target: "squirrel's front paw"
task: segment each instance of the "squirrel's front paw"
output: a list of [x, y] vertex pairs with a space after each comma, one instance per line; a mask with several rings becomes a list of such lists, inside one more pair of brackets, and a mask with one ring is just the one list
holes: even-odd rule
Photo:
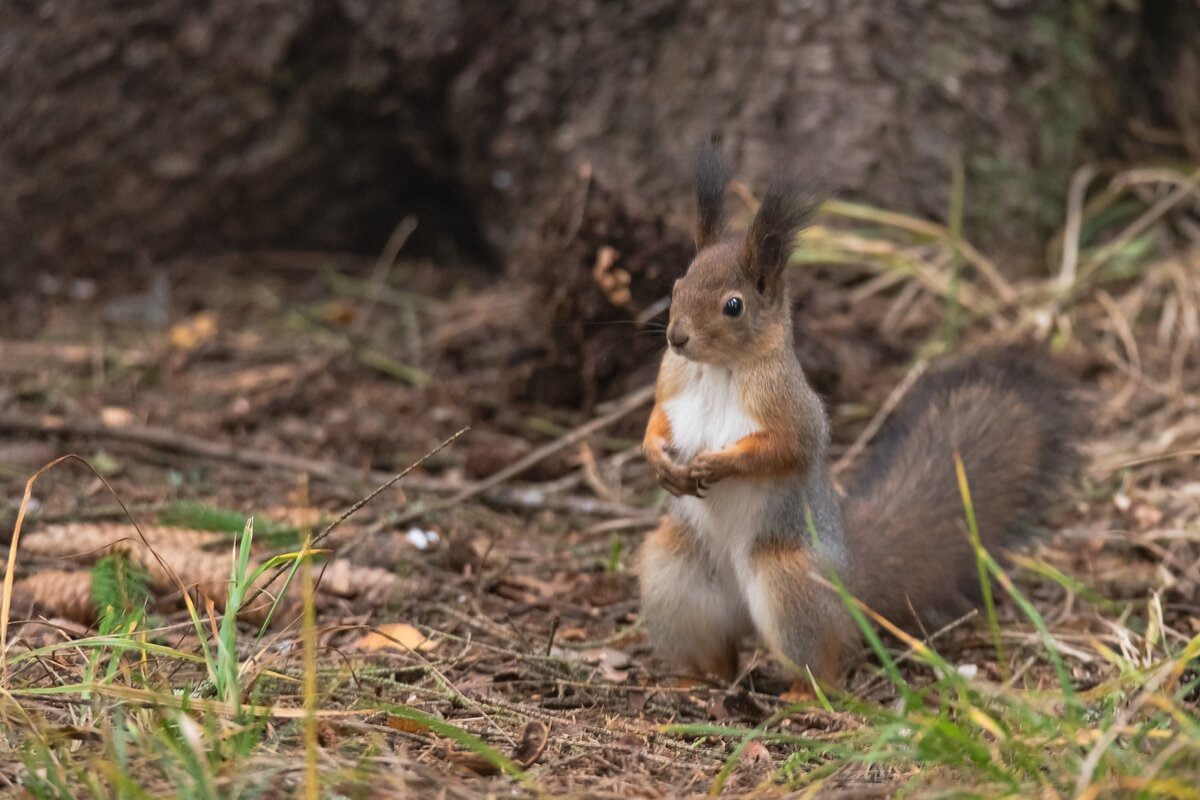
[[665, 459], [654, 466], [657, 479], [660, 485], [673, 495], [677, 497], [688, 495], [693, 496], [701, 496], [697, 483], [689, 478], [689, 471], [687, 467]]
[[657, 442], [648, 446], [646, 452], [648, 462], [659, 484], [670, 493], [677, 497], [685, 495], [697, 495], [698, 491], [695, 482], [688, 478], [688, 466], [680, 464], [675, 460], [676, 452], [664, 442]]
[[711, 451], [703, 451], [694, 456], [687, 469], [688, 479], [694, 482], [700, 491], [699, 497], [713, 484], [727, 477], [729, 473], [726, 462], [717, 454]]

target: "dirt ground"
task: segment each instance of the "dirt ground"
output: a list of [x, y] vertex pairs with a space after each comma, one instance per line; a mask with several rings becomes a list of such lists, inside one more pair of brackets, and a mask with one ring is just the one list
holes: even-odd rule
[[[350, 788], [362, 758], [391, 765], [370, 782], [380, 794], [465, 797], [529, 792], [444, 735], [381, 710], [386, 702], [424, 711], [472, 733], [527, 767], [540, 792], [597, 797], [704, 795], [731, 755], [726, 740], [668, 733], [663, 726], [715, 723], [753, 727], [785, 708], [786, 677], [762, 653], [746, 651], [744, 677], [733, 687], [697, 684], [670, 673], [654, 658], [639, 624], [634, 555], [661, 498], [637, 453], [656, 345], [646, 347], [647, 364], [601, 381], [575, 410], [527, 388], [547, 350], [512, 333], [545, 313], [544, 298], [485, 274], [404, 260], [382, 272], [368, 260], [320, 253], [278, 251], [173, 263], [168, 282], [147, 266], [95, 279], [31, 279], [29, 290], [0, 301], [0, 457], [6, 518], [0, 540], [8, 546], [27, 477], [58, 455], [79, 454], [96, 472], [69, 460], [38, 478], [23, 525], [9, 642], [12, 653], [80, 635], [96, 622], [87, 570], [108, 547], [144, 549], [127, 523], [155, 526], [181, 500], [256, 514], [256, 524], [321, 529], [374, 487], [467, 425], [470, 430], [334, 529], [322, 545], [332, 550], [317, 596], [321, 708], [377, 710], [321, 722], [322, 768]], [[1025, 331], [1066, 342], [1062, 362], [1097, 399], [1085, 476], [1057, 516], [1056, 534], [1035, 544], [1029, 555], [1078, 581], [1078, 592], [1020, 564], [1013, 574], [1064, 645], [1072, 677], [1082, 692], [1112, 674], [1092, 643], [1137, 650], [1096, 612], [1103, 602], [1159, 603], [1163, 629], [1185, 639], [1200, 631], [1200, 484], [1194, 465], [1200, 434], [1200, 255], [1182, 230], [1160, 239], [1134, 276], [1110, 275], [1038, 320], [1012, 310], [968, 320], [959, 348]], [[839, 466], [848, 469], [880, 407], [937, 338], [944, 322], [941, 298], [911, 282], [832, 267], [799, 266], [795, 283], [802, 346], [834, 418]], [[1009, 663], [999, 665], [986, 627], [971, 617], [935, 639], [951, 663], [1034, 688], [1054, 682], [1033, 629], [1010, 601], [999, 603]], [[228, 570], [228, 536], [194, 539], [146, 528], [185, 583], [207, 585]], [[797, 762], [788, 744], [768, 742], [746, 748], [728, 776], [727, 791], [776, 793], [782, 764], [794, 779], [823, 761]], [[890, 796], [920, 771], [853, 763], [823, 775], [820, 797]], [[863, 725], [862, 716], [815, 705], [774, 718], [779, 731], [832, 741]], [[267, 635], [263, 668], [285, 676], [302, 674], [294, 604]], [[198, 644], [178, 593], [161, 591], [154, 618], [162, 639], [181, 651]], [[862, 702], [887, 706], [897, 693], [866, 652], [843, 683]], [[363, 638], [368, 626], [412, 625], [426, 644], [387, 648]], [[262, 673], [253, 688], [276, 706], [300, 706], [298, 688]], [[297, 786], [299, 769], [278, 766], [299, 735], [282, 727], [272, 757], [283, 788]], [[528, 469], [490, 488], [475, 483], [544, 448]], [[63, 729], [72, 725], [73, 705], [46, 700], [41, 713]], [[619, 348], [657, 331], [628, 323], [604, 347]], [[908, 660], [904, 675], [917, 686], [929, 679], [928, 669]], [[571, 431], [601, 416], [614, 419], [583, 438]], [[53, 664], [44, 676], [24, 674], [26, 686], [53, 683]], [[289, 548], [262, 538], [255, 557]], [[18, 781], [22, 767], [0, 766], [4, 782]], [[926, 785], [954, 785], [946, 773]]]

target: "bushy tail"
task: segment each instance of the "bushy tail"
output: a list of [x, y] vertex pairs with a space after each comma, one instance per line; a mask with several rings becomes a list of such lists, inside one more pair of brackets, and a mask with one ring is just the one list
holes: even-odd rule
[[1067, 379], [1055, 367], [1022, 350], [1013, 348], [989, 351], [932, 372], [917, 381], [882, 430], [850, 484], [844, 516], [851, 557], [849, 587], [859, 599], [897, 624], [911, 628], [915, 615], [925, 627], [939, 625], [970, 608], [979, 599], [980, 587], [974, 552], [967, 536], [964, 507], [955, 473], [954, 453], [962, 456], [982, 543], [994, 556], [1037, 525], [1049, 504], [1062, 498], [1060, 490], [1072, 479], [1077, 462], [1077, 443], [1082, 411]]

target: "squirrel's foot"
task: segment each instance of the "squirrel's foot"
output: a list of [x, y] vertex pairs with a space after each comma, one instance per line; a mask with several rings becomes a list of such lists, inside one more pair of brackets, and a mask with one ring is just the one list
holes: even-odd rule
[[815, 700], [816, 696], [811, 685], [807, 680], [797, 679], [791, 685], [788, 690], [781, 694], [780, 698], [783, 702], [790, 703], [806, 703]]

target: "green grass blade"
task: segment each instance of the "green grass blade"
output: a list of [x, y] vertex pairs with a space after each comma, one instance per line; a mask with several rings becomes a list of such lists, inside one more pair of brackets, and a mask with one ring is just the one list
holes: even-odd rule
[[975, 556], [979, 582], [989, 628], [991, 634], [999, 668], [1003, 679], [1007, 681], [1007, 662], [1004, 652], [991, 584], [985, 559], [987, 555], [982, 543], [968, 481], [961, 455], [957, 451], [954, 455], [956, 476], [966, 516], [968, 534]]
[[513, 761], [471, 733], [430, 714], [405, 706], [384, 703], [380, 708], [393, 716], [419, 724], [469, 750], [490, 764], [498, 770], [524, 783], [530, 780], [527, 774]]

